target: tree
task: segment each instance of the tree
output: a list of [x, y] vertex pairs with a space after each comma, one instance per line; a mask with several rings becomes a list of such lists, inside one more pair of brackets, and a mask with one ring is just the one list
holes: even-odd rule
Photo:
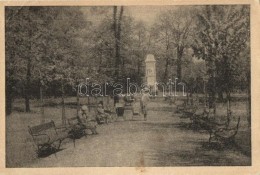
[[[193, 45], [194, 53], [196, 56], [205, 60], [207, 65], [207, 71], [210, 78], [209, 82], [210, 98], [211, 103], [210, 106], [215, 108], [216, 99], [215, 97], [217, 90], [226, 92], [228, 100], [230, 100], [230, 91], [234, 88], [235, 76], [238, 70], [236, 65], [237, 59], [241, 51], [244, 50], [249, 39], [249, 10], [248, 6], [235, 5], [223, 6], [216, 6], [207, 6], [199, 8], [197, 15], [197, 27], [195, 31], [197, 31], [195, 41]], [[220, 83], [223, 86], [219, 86]]]
[[[29, 102], [32, 87], [31, 82], [36, 80], [40, 81], [39, 85], [41, 88], [42, 84], [49, 85], [52, 83], [61, 81], [65, 83], [70, 83], [75, 78], [71, 76], [74, 60], [79, 59], [83, 50], [77, 39], [78, 33], [85, 25], [85, 20], [79, 8], [71, 7], [11, 7], [7, 8], [6, 17], [6, 26], [7, 30], [6, 35], [7, 81], [7, 110], [9, 114], [11, 111], [11, 102], [15, 91], [14, 87], [18, 81], [22, 82], [24, 89], [24, 96], [26, 109], [27, 113], [30, 109]], [[20, 62], [20, 65], [11, 66], [16, 62]], [[20, 68], [15, 71], [16, 67]]]
[[[114, 28], [115, 44], [115, 77], [119, 77], [122, 71], [124, 66], [124, 62], [121, 58], [120, 52], [121, 48], [121, 26], [122, 20], [124, 9], [124, 8], [122, 5], [120, 8], [119, 15], [118, 13], [117, 6], [114, 6], [113, 9], [113, 24]], [[121, 63], [121, 68], [120, 66]]]
[[143, 21], [134, 21], [132, 30], [133, 30], [131, 37], [131, 42], [129, 55], [131, 55], [131, 60], [130, 58], [129, 66], [131, 69], [128, 73], [132, 75], [131, 81], [133, 79], [134, 82], [138, 84], [142, 84], [142, 78], [144, 75], [144, 69], [143, 71], [144, 65], [144, 59], [147, 53], [150, 52], [149, 43], [149, 33], [148, 29]]
[[[155, 41], [160, 42], [164, 45], [165, 54], [164, 59], [165, 57], [165, 65], [164, 78], [163, 76], [164, 81], [168, 81], [169, 69], [175, 62], [177, 66], [176, 73], [180, 82], [182, 79], [182, 60], [185, 49], [189, 48], [191, 43], [191, 39], [193, 26], [193, 22], [191, 14], [192, 11], [190, 7], [179, 7], [177, 8], [171, 9], [161, 13], [158, 18], [154, 26], [154, 30], [156, 30], [155, 35]], [[174, 60], [176, 57], [176, 62]]]
[[[12, 110], [12, 104], [14, 97], [18, 95], [23, 93], [25, 97], [26, 101], [26, 110], [29, 111], [30, 109], [28, 103], [28, 97], [27, 95], [29, 91], [30, 78], [31, 74], [30, 72], [31, 70], [30, 55], [26, 55], [26, 54], [30, 48], [28, 34], [31, 34], [31, 31], [28, 31], [27, 28], [28, 23], [24, 23], [23, 18], [28, 16], [26, 15], [26, 11], [28, 12], [29, 9], [24, 7], [16, 8], [18, 7], [8, 7], [6, 11], [6, 35], [5, 33], [6, 39], [6, 78], [7, 76], [6, 83], [6, 110], [7, 114], [10, 114]], [[26, 83], [23, 83], [25, 79], [27, 80]], [[25, 89], [26, 91], [22, 90], [21, 89]], [[26, 77], [27, 74], [27, 79]]]
[[[100, 81], [104, 80], [115, 81], [123, 80], [123, 77], [128, 77], [133, 78], [138, 76], [134, 72], [137, 66], [132, 63], [137, 63], [140, 55], [137, 54], [137, 49], [138, 43], [137, 34], [135, 31], [136, 24], [133, 18], [127, 14], [123, 15], [123, 12], [119, 13], [118, 7], [113, 7], [112, 12], [112, 19], [109, 13], [106, 14], [98, 25], [93, 27], [93, 31], [92, 37], [88, 42], [92, 45], [90, 50], [91, 54], [91, 59], [93, 59], [92, 67], [96, 67], [99, 75], [100, 75]], [[120, 31], [120, 42], [115, 37], [119, 35], [118, 31]], [[115, 20], [116, 22], [116, 35], [115, 35]], [[120, 14], [123, 16], [120, 19]], [[120, 30], [118, 30], [119, 26], [120, 26]]]
[[193, 10], [189, 7], [184, 7], [186, 8], [179, 8], [176, 10], [169, 11], [167, 14], [169, 15], [170, 23], [169, 22], [171, 35], [172, 36], [172, 40], [171, 41], [176, 49], [177, 65], [177, 77], [180, 82], [182, 79], [182, 60], [183, 54], [185, 49], [189, 48], [191, 43], [192, 38], [193, 21], [192, 14]]

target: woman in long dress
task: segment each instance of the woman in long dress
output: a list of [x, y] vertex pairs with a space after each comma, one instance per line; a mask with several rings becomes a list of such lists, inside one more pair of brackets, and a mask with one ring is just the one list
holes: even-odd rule
[[140, 103], [141, 101], [141, 106], [142, 112], [144, 116], [144, 119], [146, 122], [147, 118], [147, 112], [148, 114], [147, 107], [149, 100], [150, 102], [150, 98], [149, 95], [150, 97], [149, 90], [150, 89], [145, 88], [142, 95], [141, 99]]

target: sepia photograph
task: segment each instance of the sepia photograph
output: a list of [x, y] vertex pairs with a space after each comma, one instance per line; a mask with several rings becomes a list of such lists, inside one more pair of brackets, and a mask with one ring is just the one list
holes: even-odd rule
[[251, 4], [167, 5], [130, 5], [124, 5], [92, 6], [35, 6], [25, 5], [4, 7], [5, 83], [5, 132], [5, 168], [53, 168], [82, 167], [201, 167], [252, 166], [251, 107]]

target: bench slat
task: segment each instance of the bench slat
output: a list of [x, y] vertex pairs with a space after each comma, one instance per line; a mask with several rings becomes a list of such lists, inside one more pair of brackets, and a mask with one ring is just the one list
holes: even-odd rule
[[31, 134], [37, 134], [43, 131], [51, 128], [55, 128], [55, 125], [53, 121], [46, 123], [31, 127], [29, 127]]

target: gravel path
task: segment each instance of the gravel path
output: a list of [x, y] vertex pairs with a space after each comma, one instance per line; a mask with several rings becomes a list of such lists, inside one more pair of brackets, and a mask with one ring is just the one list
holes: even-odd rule
[[57, 153], [48, 157], [38, 159], [32, 163], [26, 165], [26, 167], [108, 167], [115, 166], [122, 167], [165, 166], [183, 166], [228, 165], [250, 165], [250, 157], [245, 156], [235, 148], [227, 148], [220, 150], [209, 148], [207, 143], [209, 135], [204, 131], [194, 131], [186, 127], [190, 120], [181, 119], [176, 115], [171, 115], [173, 113], [155, 109], [156, 104], [151, 104], [148, 119], [148, 121], [143, 121], [143, 117], [134, 117], [135, 121], [131, 121], [131, 115], [130, 111], [126, 111], [125, 115], [127, 116], [126, 121], [120, 121], [104, 125], [100, 125], [98, 129], [99, 135], [90, 135], [86, 138], [84, 137], [76, 141], [76, 146], [74, 149], [72, 140], [62, 146], [63, 150]]

